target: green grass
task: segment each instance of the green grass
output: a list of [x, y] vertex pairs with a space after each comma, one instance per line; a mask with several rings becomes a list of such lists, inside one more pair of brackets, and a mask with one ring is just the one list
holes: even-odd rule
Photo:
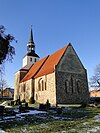
[[[41, 114], [25, 116], [23, 119], [17, 119], [17, 118], [11, 121], [7, 121], [0, 123], [0, 128], [1, 128], [5, 131], [9, 133], [43, 133], [61, 133], [63, 131], [69, 132], [80, 133], [78, 132], [82, 131], [82, 133], [86, 133], [86, 131], [94, 127], [99, 126], [100, 126], [100, 121], [97, 121], [93, 119], [94, 116], [99, 114], [100, 113], [100, 109], [95, 107], [96, 108], [88, 107], [84, 108], [80, 108], [77, 106], [73, 107], [72, 107], [68, 110], [65, 111], [64, 110], [62, 114], [58, 114], [54, 112], [49, 112], [46, 114]], [[61, 119], [56, 119], [59, 118]]]

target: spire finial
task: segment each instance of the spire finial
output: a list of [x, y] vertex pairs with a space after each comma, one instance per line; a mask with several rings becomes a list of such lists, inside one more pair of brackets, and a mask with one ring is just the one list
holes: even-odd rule
[[29, 43], [33, 43], [34, 45], [33, 37], [32, 26], [31, 24], [31, 27], [30, 36]]

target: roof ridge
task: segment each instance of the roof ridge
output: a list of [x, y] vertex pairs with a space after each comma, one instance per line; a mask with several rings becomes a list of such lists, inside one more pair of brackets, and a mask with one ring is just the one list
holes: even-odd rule
[[38, 61], [33, 65], [32, 66], [29, 70], [28, 72], [20, 82], [20, 83], [23, 82], [24, 82], [30, 79], [37, 78], [41, 76], [43, 76], [54, 72], [55, 70], [54, 66], [58, 64], [65, 52], [68, 47], [72, 45], [71, 44], [70, 42], [69, 44], [58, 50], [52, 54], [45, 57]]
[[57, 51], [50, 55], [48, 59], [46, 61], [42, 68], [43, 69], [39, 69], [41, 70], [36, 74], [34, 78], [37, 78], [41, 76], [49, 74], [54, 72], [54, 65], [57, 65], [58, 63], [65, 51], [68, 46], [69, 45], [65, 46]]
[[[57, 64], [59, 63], [66, 51], [69, 46], [73, 46], [72, 45], [70, 42], [69, 44], [65, 46], [65, 49], [62, 55]], [[64, 48], [64, 47], [63, 46], [63, 48]]]

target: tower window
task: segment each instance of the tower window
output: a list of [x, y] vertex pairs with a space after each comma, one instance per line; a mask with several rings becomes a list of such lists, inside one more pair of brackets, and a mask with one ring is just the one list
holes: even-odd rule
[[36, 63], [36, 58], [34, 60]]
[[30, 62], [32, 62], [32, 58], [30, 58]]

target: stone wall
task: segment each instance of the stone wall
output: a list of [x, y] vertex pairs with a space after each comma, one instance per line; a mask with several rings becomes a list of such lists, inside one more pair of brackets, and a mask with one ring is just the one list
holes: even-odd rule
[[72, 46], [70, 46], [64, 54], [60, 61], [56, 67], [56, 81], [57, 97], [57, 103], [79, 103], [86, 102], [84, 103], [88, 102], [89, 94], [88, 86], [87, 75], [86, 69], [85, 69], [77, 55]]
[[14, 100], [17, 100], [19, 97], [19, 92], [20, 84], [19, 86], [20, 78], [20, 71], [18, 71], [15, 75], [14, 88]]
[[58, 72], [57, 74], [56, 72], [57, 78], [56, 82], [57, 86], [57, 103], [68, 103], [66, 104], [73, 103], [71, 104], [76, 103], [86, 103], [88, 102], [89, 94], [87, 83], [87, 80], [86, 75], [82, 74], [68, 73], [69, 72], [64, 73], [66, 72]]
[[45, 76], [40, 77], [36, 79], [35, 80], [35, 93], [34, 97], [37, 102], [40, 103], [44, 103], [44, 105], [47, 101], [48, 99], [50, 103], [51, 104], [55, 105], [56, 103], [56, 95], [55, 80], [55, 73], [51, 73], [53, 74], [49, 74]]
[[20, 99], [21, 101], [25, 99], [26, 102], [29, 102], [30, 99], [33, 95], [33, 90], [32, 90], [34, 85], [33, 82], [33, 80], [31, 79], [25, 82], [20, 83]]
[[40, 77], [35, 79], [31, 79], [27, 81], [23, 82], [19, 84], [20, 80], [25, 76], [26, 72], [22, 71], [18, 71], [18, 73], [16, 73], [15, 84], [14, 96], [14, 100], [18, 99], [20, 95], [20, 99], [23, 100], [25, 99], [28, 102], [31, 97], [34, 96], [35, 101], [39, 103], [46, 103], [48, 99], [50, 103], [50, 104], [54, 105], [57, 103], [63, 103], [61, 104], [68, 103], [80, 103], [84, 102], [84, 103], [88, 102], [89, 94], [87, 77], [87, 73], [86, 70], [80, 60], [72, 46], [70, 45], [65, 52], [58, 63], [59, 64], [55, 64], [55, 71], [54, 73], [43, 76]]
[[14, 100], [15, 100], [19, 99], [20, 91], [19, 93], [20, 89], [20, 82], [23, 77], [24, 77], [27, 72], [28, 71], [21, 70], [19, 71], [15, 74], [14, 89]]

